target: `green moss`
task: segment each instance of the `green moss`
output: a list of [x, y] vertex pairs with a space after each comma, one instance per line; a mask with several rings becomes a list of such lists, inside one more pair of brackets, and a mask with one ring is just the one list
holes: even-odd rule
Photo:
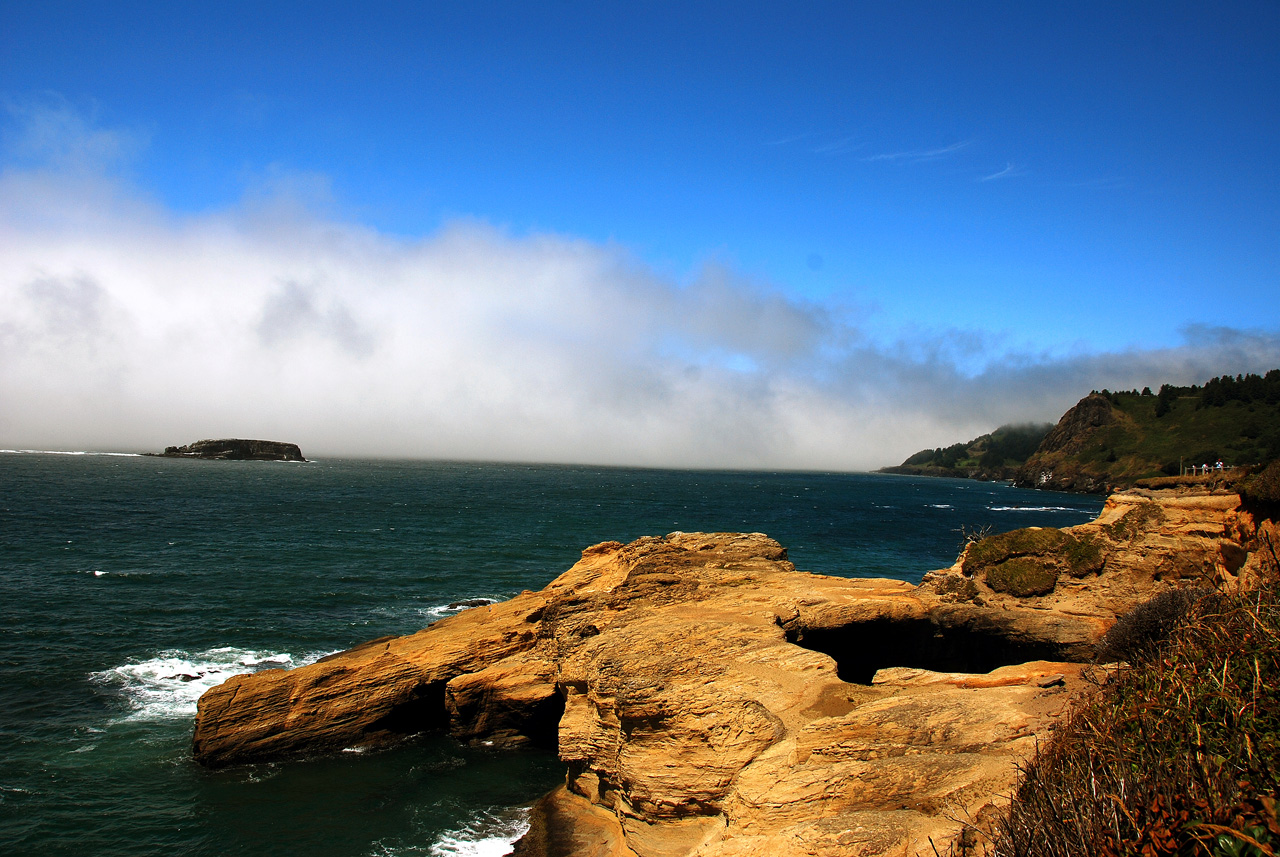
[[1020, 597], [1027, 597], [1047, 594], [1053, 591], [1058, 578], [1058, 571], [1030, 558], [1021, 557], [1011, 559], [990, 568], [986, 572], [985, 581], [992, 590]]
[[1105, 527], [1106, 532], [1116, 541], [1130, 541], [1161, 523], [1165, 518], [1165, 514], [1158, 504], [1151, 501], [1131, 508], [1120, 519]]
[[933, 587], [943, 601], [954, 602], [966, 602], [971, 601], [978, 596], [978, 588], [971, 579], [957, 575], [948, 574], [933, 582]]
[[1001, 562], [1011, 557], [1052, 553], [1062, 548], [1069, 540], [1074, 541], [1070, 536], [1056, 528], [1023, 528], [984, 539], [970, 546], [962, 567], [966, 574], [972, 575], [984, 568]]
[[1090, 537], [1079, 539], [1068, 537], [1068, 541], [1064, 548], [1063, 553], [1067, 563], [1069, 573], [1076, 578], [1101, 571], [1105, 562], [1100, 546]]

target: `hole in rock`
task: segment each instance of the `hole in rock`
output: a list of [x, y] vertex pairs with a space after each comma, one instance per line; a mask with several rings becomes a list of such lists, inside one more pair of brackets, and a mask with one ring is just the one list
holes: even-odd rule
[[370, 725], [367, 731], [371, 733], [386, 733], [403, 736], [414, 735], [423, 732], [447, 728], [448, 717], [445, 705], [445, 682], [439, 681], [420, 685], [405, 699], [396, 705], [386, 714]]
[[565, 698], [562, 693], [556, 692], [535, 704], [529, 712], [520, 729], [521, 733], [528, 737], [532, 745], [539, 748], [555, 750], [558, 746], [559, 724], [565, 710]]
[[836, 661], [839, 679], [849, 683], [870, 684], [877, 670], [890, 667], [905, 667], [947, 672], [985, 673], [1002, 666], [1037, 660], [1067, 660], [1061, 647], [1053, 643], [1013, 639], [998, 633], [967, 628], [942, 628], [927, 620], [897, 620], [881, 619], [828, 629], [807, 629], [791, 641], [805, 648], [831, 656]]

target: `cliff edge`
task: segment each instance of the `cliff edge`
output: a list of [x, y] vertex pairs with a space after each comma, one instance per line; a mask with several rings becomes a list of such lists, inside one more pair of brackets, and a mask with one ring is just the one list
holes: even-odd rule
[[517, 855], [739, 856], [781, 854], [932, 854], [990, 820], [1006, 804], [1021, 763], [1086, 687], [1082, 674], [1096, 642], [1118, 615], [1158, 591], [1194, 580], [1232, 580], [1249, 572], [1254, 521], [1235, 494], [1150, 492], [1112, 497], [1098, 521], [1068, 530], [1025, 530], [972, 544], [952, 568], [931, 574], [919, 587], [895, 580], [833, 578], [795, 571], [782, 546], [762, 534], [679, 533], [587, 548], [580, 561], [542, 590], [466, 611], [410, 636], [376, 640], [297, 669], [236, 676], [201, 697], [194, 736], [195, 757], [206, 766], [218, 766], [392, 742], [431, 729], [446, 729], [461, 741], [554, 746], [567, 767], [565, 785], [541, 800]]

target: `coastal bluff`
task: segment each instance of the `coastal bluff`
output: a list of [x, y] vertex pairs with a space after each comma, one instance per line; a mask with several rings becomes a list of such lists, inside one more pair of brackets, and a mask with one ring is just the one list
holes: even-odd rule
[[827, 577], [796, 571], [782, 545], [762, 534], [679, 533], [587, 547], [580, 561], [541, 590], [465, 611], [412, 635], [374, 640], [300, 668], [236, 676], [201, 697], [192, 744], [198, 762], [213, 767], [388, 744], [428, 730], [447, 730], [458, 739], [497, 746], [540, 745], [556, 749], [566, 768], [565, 784], [540, 800], [515, 854], [638, 857], [752, 857], [756, 855], [921, 855], [938, 853], [983, 828], [1007, 805], [1018, 769], [1089, 684], [1085, 676], [1095, 643], [1119, 615], [1163, 589], [1195, 583], [1228, 584], [1250, 574], [1260, 526], [1235, 493], [1148, 491], [1111, 496], [1098, 520], [1074, 528], [1021, 530], [971, 544], [951, 568], [930, 573], [919, 586], [896, 580]]
[[212, 460], [261, 461], [279, 461], [306, 462], [297, 444], [275, 441], [248, 439], [207, 439], [181, 446], [169, 446], [161, 454], [151, 454], [159, 457], [182, 458], [192, 458]]

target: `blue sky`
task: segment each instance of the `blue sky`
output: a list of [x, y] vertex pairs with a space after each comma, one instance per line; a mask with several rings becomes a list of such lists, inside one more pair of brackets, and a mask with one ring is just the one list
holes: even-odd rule
[[[255, 361], [347, 379], [368, 396], [359, 401], [316, 382], [332, 404], [276, 408], [279, 388], [257, 388], [235, 427], [301, 433], [335, 454], [378, 452], [353, 441], [360, 412], [407, 424], [389, 453], [738, 466], [868, 467], [1009, 419], [1051, 419], [1090, 389], [1280, 366], [1280, 4], [790, 4], [408, 3], [42, 4], [4, 1], [0, 8], [0, 90], [9, 291], [27, 308], [0, 322], [27, 371], [0, 370], [0, 394], [33, 406], [50, 387], [75, 387], [106, 353], [118, 358], [116, 399], [38, 419], [0, 416], [0, 444], [147, 445], [158, 379], [144, 371], [194, 316], [144, 317], [143, 295], [182, 287], [121, 249], [157, 241], [175, 269], [200, 269], [203, 293], [225, 289], [256, 308], [239, 320], [259, 336], [252, 354], [232, 330], [175, 363]], [[423, 412], [389, 411], [367, 378], [416, 364], [386, 345], [429, 334], [377, 315], [396, 300], [362, 284], [362, 269], [423, 295], [435, 288], [477, 296], [456, 308], [454, 330], [491, 344], [468, 362], [466, 342], [417, 370]], [[484, 388], [473, 413], [431, 431], [459, 441], [422, 443], [409, 425], [433, 414], [451, 373]], [[608, 348], [583, 308], [632, 307], [608, 322], [649, 331], [628, 359], [575, 349]], [[220, 401], [183, 400], [162, 430], [206, 434]], [[508, 325], [547, 361], [535, 385], [505, 362]], [[77, 365], [48, 332], [92, 304], [93, 333], [61, 331], [97, 357]], [[326, 262], [290, 253], [311, 240], [328, 253], [343, 244], [377, 245], [382, 270], [357, 250]], [[594, 415], [607, 383], [659, 391]], [[530, 435], [476, 432], [512, 411], [527, 415]], [[220, 253], [243, 260], [231, 283], [201, 263]], [[554, 282], [542, 301], [514, 293], [529, 282]], [[584, 381], [575, 365], [605, 362], [614, 372]], [[292, 334], [263, 334], [268, 320], [288, 318]], [[695, 395], [707, 413], [682, 422]], [[681, 387], [693, 368], [708, 386]], [[323, 348], [361, 341], [364, 353]], [[596, 390], [581, 402], [564, 390]]]

